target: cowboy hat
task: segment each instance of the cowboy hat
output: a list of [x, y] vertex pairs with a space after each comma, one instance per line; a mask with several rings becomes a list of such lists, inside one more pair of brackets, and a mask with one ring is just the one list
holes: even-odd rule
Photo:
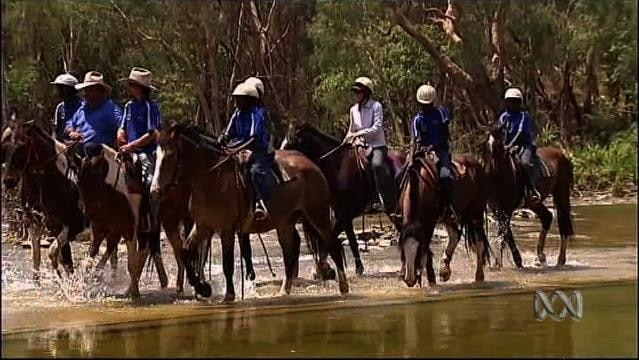
[[152, 74], [149, 70], [139, 67], [133, 67], [128, 78], [121, 79], [120, 81], [128, 81], [153, 90], [159, 90], [152, 85]]
[[95, 71], [90, 71], [86, 73], [83, 82], [75, 85], [76, 90], [81, 90], [88, 87], [97, 85], [101, 86], [110, 92], [111, 88], [103, 79], [103, 74], [99, 72]]

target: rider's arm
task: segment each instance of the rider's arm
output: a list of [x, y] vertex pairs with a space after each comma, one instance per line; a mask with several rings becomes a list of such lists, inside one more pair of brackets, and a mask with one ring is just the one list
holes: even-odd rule
[[230, 139], [234, 138], [238, 135], [237, 134], [235, 123], [237, 117], [240, 111], [236, 110], [235, 111], [232, 116], [228, 123], [226, 128], [223, 134], [225, 138]]
[[367, 128], [363, 129], [359, 131], [354, 134], [356, 136], [361, 136], [371, 134], [376, 132], [383, 127], [383, 109], [380, 103], [375, 102], [373, 106], [373, 121], [371, 126]]
[[518, 126], [517, 132], [511, 141], [506, 147], [509, 148], [513, 147], [517, 142], [518, 140], [525, 128], [525, 125], [526, 117], [524, 112], [522, 112], [521, 119], [519, 123], [519, 128]]

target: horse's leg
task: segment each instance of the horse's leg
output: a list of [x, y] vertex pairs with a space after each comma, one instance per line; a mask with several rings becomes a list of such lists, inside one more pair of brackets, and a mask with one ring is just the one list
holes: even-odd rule
[[442, 282], [446, 282], [450, 279], [451, 273], [450, 264], [461, 235], [458, 228], [457, 228], [456, 224], [452, 224], [446, 223], [445, 225], [447, 229], [448, 236], [448, 240], [447, 245], [440, 261], [439, 275]]
[[475, 282], [484, 282], [484, 271], [483, 269], [487, 259], [489, 259], [489, 244], [487, 236], [484, 228], [483, 217], [484, 216], [480, 216], [473, 221], [472, 228], [473, 233], [474, 231], [475, 240], [476, 240], [474, 245], [476, 254], [476, 265]]
[[238, 237], [240, 244], [241, 254], [244, 261], [246, 265], [246, 279], [251, 281], [255, 280], [255, 273], [252, 261], [252, 250], [250, 240], [250, 234], [246, 233], [238, 233]]
[[[58, 253], [59, 247], [57, 237], [56, 238], [51, 244], [48, 250], [48, 256], [51, 262], [52, 266], [53, 270], [54, 269], [58, 276], [62, 276], [58, 268]], [[34, 236], [30, 234], [29, 236]]]
[[150, 237], [149, 246], [150, 253], [154, 262], [162, 290], [168, 286], [168, 279], [162, 258], [161, 250], [160, 235], [160, 231], [156, 230], [148, 235]]
[[192, 228], [190, 233], [182, 247], [181, 254], [187, 277], [190, 285], [193, 286], [197, 294], [207, 297], [211, 297], [211, 286], [201, 278], [200, 269], [196, 269], [194, 268], [197, 253], [198, 252], [194, 249], [204, 241], [208, 241], [211, 237], [214, 231], [195, 224]]
[[310, 209], [305, 215], [306, 219], [313, 228], [319, 237], [318, 244], [320, 251], [327, 251], [333, 260], [337, 268], [340, 293], [345, 294], [349, 292], [348, 284], [344, 269], [344, 263], [343, 248], [338, 240], [336, 235], [331, 230], [329, 214], [324, 214], [324, 210], [320, 208]]
[[286, 295], [290, 294], [296, 270], [298, 266], [300, 248], [299, 236], [295, 237], [293, 233], [296, 232], [295, 223], [291, 223], [277, 228], [278, 241], [282, 249], [285, 268], [285, 278], [280, 289], [279, 295]]
[[235, 267], [234, 260], [235, 234], [231, 231], [222, 231], [220, 235], [222, 246], [222, 254], [223, 270], [226, 282], [226, 291], [223, 302], [228, 303], [235, 301], [235, 293], [233, 281], [234, 265]]
[[[68, 274], [72, 274], [74, 270], [73, 269], [72, 254], [70, 245], [71, 233], [70, 227], [65, 225], [62, 230], [58, 235], [58, 241], [59, 247], [58, 252], [59, 260], [62, 264], [66, 273]], [[74, 237], [78, 232], [72, 235]]]
[[510, 224], [510, 219], [509, 217], [505, 224], [506, 228], [504, 236], [507, 244], [510, 248], [513, 257], [513, 261], [518, 269], [523, 267], [522, 259], [519, 251], [516, 245]]
[[109, 257], [111, 268], [112, 275], [112, 279], [116, 278], [118, 263], [118, 246], [120, 239], [119, 234], [113, 234], [108, 236], [107, 237], [107, 251], [110, 255]]
[[[340, 220], [336, 222], [332, 232], [338, 237], [342, 230], [344, 230], [347, 236], [350, 248], [355, 262], [357, 275], [362, 275], [364, 271], [363, 263], [362, 263], [359, 250], [359, 246], [357, 240], [353, 227], [352, 219], [350, 220]], [[343, 260], [346, 261], [346, 259]]]
[[543, 227], [540, 232], [536, 248], [537, 256], [536, 260], [535, 265], [540, 266], [546, 266], [546, 257], [544, 253], [545, 239], [546, 241], [547, 234], [551, 226], [553, 217], [552, 213], [549, 211], [543, 203], [539, 203], [531, 208], [531, 209], [537, 216], [540, 220]]
[[165, 225], [165, 231], [170, 244], [173, 250], [178, 270], [177, 278], [176, 283], [176, 292], [179, 294], [183, 293], [184, 279], [184, 264], [182, 260], [181, 252], [182, 242], [178, 227], [170, 227]]
[[138, 240], [134, 237], [132, 238], [126, 239], [127, 251], [127, 266], [130, 278], [130, 284], [128, 289], [125, 294], [134, 298], [140, 296], [139, 289], [139, 280], [144, 262], [145, 258], [142, 258], [142, 251], [139, 251], [137, 246]]
[[32, 264], [33, 280], [36, 281], [39, 279], [39, 274], [41, 261], [41, 257], [40, 240], [38, 237], [31, 234], [27, 231], [28, 236], [30, 237], [31, 243]]
[[426, 258], [426, 265], [425, 263], [427, 279], [430, 287], [436, 285], [436, 276], [434, 271], [433, 262], [433, 254], [430, 248], [430, 243], [431, 245], [432, 238], [436, 224], [434, 223], [426, 228], [424, 242], [425, 240], [425, 245], [423, 257], [424, 255]]

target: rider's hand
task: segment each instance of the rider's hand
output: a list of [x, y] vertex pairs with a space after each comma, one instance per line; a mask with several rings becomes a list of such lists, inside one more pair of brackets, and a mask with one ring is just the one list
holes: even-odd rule
[[223, 146], [226, 146], [229, 140], [227, 135], [225, 134], [223, 134], [218, 137], [218, 143]]
[[356, 137], [356, 134], [351, 132], [350, 132], [346, 134], [344, 141], [345, 142], [349, 143], [353, 142]]
[[135, 148], [131, 145], [133, 144], [126, 144], [122, 146], [119, 149], [120, 152], [125, 153], [133, 152]]
[[69, 133], [69, 137], [70, 139], [75, 141], [80, 140], [83, 138], [83, 135], [80, 133], [76, 131], [72, 131]]

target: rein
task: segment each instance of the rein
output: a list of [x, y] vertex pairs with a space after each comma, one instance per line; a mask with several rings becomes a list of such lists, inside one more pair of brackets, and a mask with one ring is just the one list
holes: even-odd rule
[[320, 160], [322, 160], [333, 154], [335, 152], [348, 143], [345, 141], [343, 141], [343, 142], [325, 154], [319, 157]]

